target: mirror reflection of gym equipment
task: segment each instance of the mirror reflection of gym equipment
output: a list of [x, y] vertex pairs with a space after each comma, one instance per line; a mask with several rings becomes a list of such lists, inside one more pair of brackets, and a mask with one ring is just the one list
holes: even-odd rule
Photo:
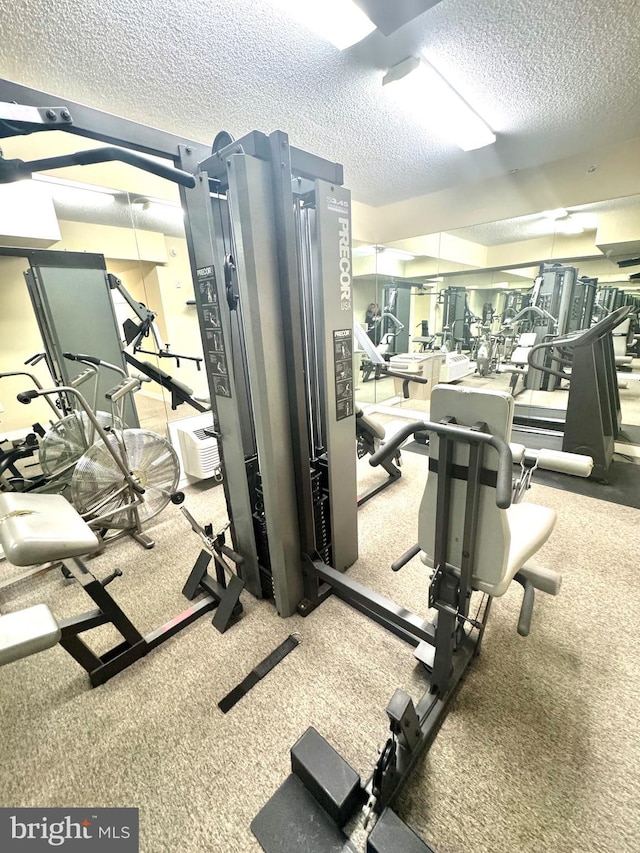
[[[548, 637], [563, 601], [550, 608], [541, 596], [539, 625], [532, 613], [536, 589], [555, 597], [560, 588], [560, 569], [546, 569], [528, 561], [551, 537], [557, 512], [533, 501], [520, 503], [534, 475], [547, 471], [587, 481], [593, 469], [603, 476], [612, 462], [615, 429], [607, 434], [604, 469], [588, 439], [565, 455], [513, 443], [518, 398], [507, 389], [470, 388], [475, 376], [450, 377], [446, 386], [422, 362], [440, 368], [448, 351], [425, 347], [417, 360], [396, 349], [378, 370], [402, 386], [401, 401], [411, 406], [426, 387], [429, 416], [413, 419], [389, 436], [370, 423], [373, 441], [361, 456], [375, 464], [389, 463], [403, 447], [415, 477], [412, 492], [424, 493], [410, 552], [378, 555], [406, 575], [414, 558], [415, 612], [363, 583], [363, 569], [376, 564], [375, 551], [367, 546], [360, 564], [353, 353], [359, 337], [350, 294], [350, 197], [339, 165], [291, 146], [285, 134], [249, 133], [236, 143], [228, 137], [211, 152], [162, 138], [156, 152], [198, 179], [181, 190], [195, 284], [194, 292], [212, 408], [212, 436], [219, 442], [224, 474], [222, 488], [227, 514], [218, 535], [186, 518], [214, 559], [215, 580], [199, 562], [178, 592], [199, 601], [149, 636], [141, 634], [105, 589], [116, 577], [97, 578], [81, 558], [96, 547], [90, 528], [59, 495], [2, 495], [1, 542], [17, 567], [46, 559], [67, 562], [67, 579], [92, 597], [100, 611], [87, 621], [59, 619], [45, 603], [2, 616], [8, 639], [1, 662], [17, 667], [41, 664], [62, 649], [86, 670], [94, 687], [118, 673], [121, 680], [143, 678], [140, 659], [212, 608], [223, 616], [225, 639], [252, 633], [252, 622], [273, 601], [277, 615], [294, 618], [296, 631], [236, 686], [216, 704], [207, 699], [206, 716], [238, 712], [261, 699], [254, 687], [315, 631], [321, 633], [325, 614], [345, 602], [359, 612], [338, 609], [348, 643], [368, 645], [367, 677], [374, 682], [379, 655], [404, 656], [396, 638], [414, 647], [419, 664], [407, 680], [424, 695], [416, 703], [402, 687], [385, 707], [390, 730], [380, 754], [371, 751], [372, 772], [360, 775], [330, 746], [331, 734], [303, 728], [291, 750], [292, 774], [270, 799], [265, 785], [251, 828], [265, 851], [352, 849], [344, 828], [351, 819], [367, 834], [368, 850], [429, 849], [392, 809], [443, 722], [473, 661], [491, 632], [489, 610], [515, 580], [523, 592], [516, 623], [518, 634]], [[599, 379], [616, 382], [612, 332], [630, 311], [620, 305], [587, 329], [575, 327], [533, 345], [528, 367], [561, 382], [581, 382], [605, 409]], [[450, 287], [442, 339], [449, 335], [453, 353], [471, 362], [471, 312], [464, 287]], [[110, 622], [124, 636], [123, 644], [101, 655], [86, 650], [78, 632]], [[408, 286], [408, 314], [387, 296], [393, 338], [415, 326], [410, 303], [423, 287]], [[236, 678], [235, 658], [219, 645], [206, 679], [213, 685], [225, 665]], [[123, 140], [135, 148], [139, 128], [116, 118]], [[620, 408], [609, 383], [609, 419], [620, 427]], [[169, 659], [171, 643], [146, 661], [148, 670]], [[519, 654], [515, 633], [502, 635], [503, 653]], [[301, 649], [276, 671], [295, 676]], [[348, 722], [357, 742], [367, 736], [353, 711]], [[187, 630], [173, 654], [184, 654], [195, 637]], [[59, 524], [69, 532], [63, 549], [50, 530]], [[391, 497], [392, 488], [363, 508], [366, 514]], [[367, 617], [394, 635], [369, 634]], [[44, 531], [33, 524], [33, 513], [44, 515]], [[334, 287], [336, 267], [342, 269], [341, 289]], [[494, 312], [487, 309], [483, 322], [490, 330]], [[326, 632], [322, 642], [333, 647], [335, 634]]]

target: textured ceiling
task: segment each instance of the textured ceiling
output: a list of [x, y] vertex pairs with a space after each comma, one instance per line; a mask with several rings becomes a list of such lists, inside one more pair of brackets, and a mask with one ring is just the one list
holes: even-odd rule
[[[640, 136], [640, 65], [637, 61], [637, 34], [640, 28], [640, 3], [632, 0], [444, 0], [387, 38], [376, 32], [343, 54], [285, 17], [273, 0], [103, 0], [99, 3], [80, 3], [75, 0], [5, 0], [0, 22], [0, 76], [209, 143], [222, 127], [237, 136], [249, 130], [286, 130], [294, 144], [344, 164], [347, 184], [358, 200], [379, 205], [527, 167]], [[390, 103], [381, 89], [382, 74], [397, 61], [422, 50], [498, 134], [497, 144], [467, 154], [442, 140], [437, 118], [426, 110], [412, 116]]]

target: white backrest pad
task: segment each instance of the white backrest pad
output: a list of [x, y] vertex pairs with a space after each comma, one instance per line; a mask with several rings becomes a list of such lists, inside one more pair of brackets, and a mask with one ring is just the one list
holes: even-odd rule
[[[489, 432], [509, 442], [513, 417], [514, 401], [510, 394], [504, 392], [443, 385], [433, 387], [429, 421], [437, 423], [447, 416], [455, 418], [457, 424], [470, 427], [479, 422], [486, 422]], [[509, 527], [505, 511], [498, 508], [495, 502], [495, 488], [483, 484], [480, 491], [476, 547], [474, 557], [474, 578], [493, 585], [501, 580], [506, 569], [510, 543]], [[461, 560], [466, 496], [466, 481], [453, 479], [452, 483], [450, 521], [447, 562], [459, 569]], [[436, 503], [438, 474], [430, 471], [420, 508], [418, 533], [420, 546], [432, 560], [434, 554]], [[454, 450], [453, 461], [455, 465], [468, 466], [469, 445], [457, 441]], [[498, 455], [493, 448], [486, 446], [482, 468], [497, 471]], [[437, 434], [430, 433], [429, 458], [438, 460], [439, 442]]]

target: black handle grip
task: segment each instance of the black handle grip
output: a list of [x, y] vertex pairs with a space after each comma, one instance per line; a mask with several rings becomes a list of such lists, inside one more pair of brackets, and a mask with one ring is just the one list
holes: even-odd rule
[[34, 366], [42, 360], [46, 358], [46, 353], [42, 352], [41, 353], [37, 353], [25, 360], [24, 364]]
[[391, 565], [391, 569], [395, 572], [399, 571], [407, 563], [422, 551], [420, 544], [415, 544]]
[[24, 404], [30, 404], [30, 402], [38, 396], [38, 390], [27, 390], [29, 391], [22, 392], [17, 395], [17, 400]]
[[29, 177], [31, 173], [77, 165], [89, 165], [112, 161], [120, 161], [173, 182], [189, 188], [195, 187], [195, 179], [193, 175], [184, 171], [155, 161], [145, 156], [135, 152], [113, 146], [108, 146], [85, 151], [27, 162], [18, 161], [21, 174]]
[[245, 558], [236, 552], [232, 549], [225, 545], [220, 545], [220, 552], [229, 558], [239, 567], [244, 566]]
[[414, 382], [418, 384], [427, 384], [430, 380], [422, 377], [416, 374], [408, 373], [388, 369], [384, 371], [387, 376], [398, 378], [405, 380], [405, 381]]
[[66, 358], [72, 361], [76, 361], [89, 363], [100, 367], [101, 361], [99, 358], [92, 356], [84, 354], [74, 354], [66, 352], [62, 354]]
[[393, 456], [402, 443], [416, 432], [428, 429], [431, 425], [427, 422], [419, 421], [409, 423], [398, 432], [394, 436], [390, 441], [386, 442], [373, 454], [369, 457], [369, 464], [373, 467], [375, 467]]

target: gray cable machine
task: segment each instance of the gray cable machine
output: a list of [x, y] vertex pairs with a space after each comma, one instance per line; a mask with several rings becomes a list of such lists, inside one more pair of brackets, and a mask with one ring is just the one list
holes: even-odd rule
[[[531, 301], [531, 305], [543, 311], [545, 315], [532, 314], [532, 331], [536, 333], [536, 345], [547, 342], [554, 336], [562, 336], [571, 332], [590, 328], [598, 279], [583, 277], [579, 279], [577, 268], [558, 264], [542, 264], [535, 283]], [[558, 378], [552, 373], [544, 373], [535, 368], [530, 368], [525, 379], [525, 387], [529, 389], [553, 391], [559, 385]], [[549, 355], [544, 365], [556, 371], [560, 365]]]
[[184, 149], [180, 165], [198, 176], [196, 190], [181, 190], [188, 214], [187, 227], [205, 357], [227, 477], [227, 493], [236, 549], [243, 553], [247, 586], [256, 595], [273, 595], [280, 615], [291, 615], [303, 597], [303, 555], [315, 557], [342, 571], [357, 559], [357, 515], [351, 281], [350, 193], [342, 187], [342, 168], [289, 146], [286, 134], [277, 131], [268, 137], [258, 132], [226, 145], [200, 164]]
[[[0, 183], [23, 179], [38, 171], [117, 159], [178, 183], [187, 216], [186, 228], [212, 404], [225, 474], [224, 486], [235, 549], [244, 559], [237, 569], [248, 590], [256, 596], [273, 593], [279, 614], [292, 615], [303, 595], [305, 558], [328, 560], [331, 566], [342, 571], [357, 558], [357, 536], [352, 337], [350, 196], [342, 186], [342, 167], [290, 146], [285, 133], [251, 134], [234, 143], [226, 133], [218, 135], [212, 156], [206, 146], [0, 79], [0, 137], [56, 129], [102, 141], [108, 146], [32, 162], [0, 159]], [[145, 156], [170, 160], [171, 167]]]

